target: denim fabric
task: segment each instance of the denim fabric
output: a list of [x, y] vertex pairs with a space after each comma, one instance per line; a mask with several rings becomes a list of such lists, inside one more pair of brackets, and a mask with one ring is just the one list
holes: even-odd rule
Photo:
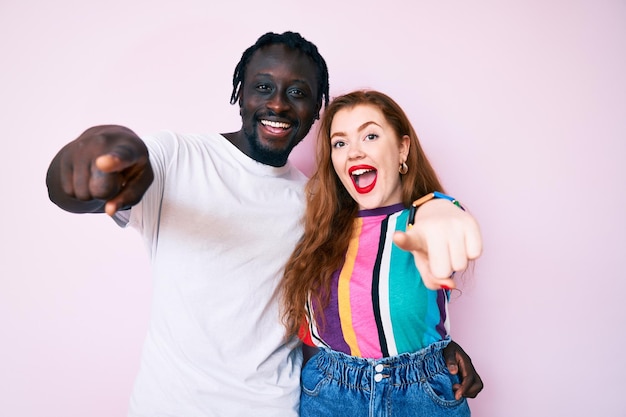
[[378, 359], [368, 359], [353, 357], [340, 352], [324, 349], [310, 359], [303, 369], [301, 378], [302, 390], [300, 408], [300, 417], [336, 416], [355, 417], [432, 417], [455, 416], [470, 417], [470, 412], [466, 399], [455, 400], [452, 385], [458, 382], [458, 378], [450, 374], [443, 359], [442, 350], [450, 340], [443, 340], [415, 353], [406, 353], [393, 357]]

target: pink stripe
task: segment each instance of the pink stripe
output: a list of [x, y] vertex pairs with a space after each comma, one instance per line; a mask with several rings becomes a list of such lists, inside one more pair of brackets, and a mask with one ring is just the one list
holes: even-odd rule
[[[371, 293], [372, 279], [370, 274], [376, 261], [379, 239], [379, 225], [377, 216], [363, 218], [364, 222], [362, 228], [356, 262], [354, 266], [353, 277], [350, 283], [350, 298], [353, 326], [362, 357], [375, 358], [382, 357], [375, 320]], [[370, 221], [374, 223], [375, 230], [372, 230]], [[357, 281], [354, 277], [361, 277]]]

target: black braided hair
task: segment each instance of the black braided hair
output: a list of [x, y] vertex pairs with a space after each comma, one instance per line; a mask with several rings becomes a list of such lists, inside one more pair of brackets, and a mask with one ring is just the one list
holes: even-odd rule
[[256, 43], [244, 51], [240, 60], [235, 69], [233, 77], [233, 88], [230, 100], [231, 105], [237, 103], [241, 88], [244, 82], [244, 77], [247, 66], [253, 54], [259, 49], [266, 46], [276, 44], [283, 44], [289, 48], [299, 50], [311, 58], [317, 66], [318, 84], [318, 94], [317, 101], [321, 108], [322, 99], [326, 107], [329, 101], [329, 79], [327, 66], [325, 61], [318, 51], [317, 46], [305, 39], [299, 33], [288, 31], [281, 34], [269, 32], [261, 36]]

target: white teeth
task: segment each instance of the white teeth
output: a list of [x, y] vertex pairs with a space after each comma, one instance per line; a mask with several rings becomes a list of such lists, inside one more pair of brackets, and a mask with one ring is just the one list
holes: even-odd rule
[[280, 122], [276, 122], [268, 120], [261, 120], [261, 124], [265, 125], [263, 126], [268, 126], [276, 128], [281, 128], [286, 129], [290, 127], [291, 125], [288, 123]]
[[372, 169], [357, 169], [352, 172], [351, 175], [355, 176], [359, 176], [368, 172], [373, 171], [375, 171]]

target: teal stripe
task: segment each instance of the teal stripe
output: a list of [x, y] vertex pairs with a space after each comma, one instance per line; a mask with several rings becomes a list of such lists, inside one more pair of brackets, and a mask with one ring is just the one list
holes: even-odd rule
[[[437, 292], [429, 290], [424, 286], [419, 271], [416, 269], [414, 259], [412, 254], [399, 248], [394, 244], [389, 242], [392, 246], [391, 251], [389, 287], [389, 294], [390, 314], [395, 342], [398, 353], [414, 352], [427, 346], [440, 338], [435, 329], [440, 320], [440, 314], [437, 302]], [[409, 210], [404, 210], [395, 223], [390, 222], [389, 227], [397, 231], [405, 231]]]
[[[426, 329], [415, 328], [416, 324], [420, 322], [419, 318], [426, 314], [425, 307], [422, 303], [416, 303], [415, 300], [421, 300], [424, 295], [420, 289], [423, 285], [419, 273], [415, 268], [412, 254], [400, 249], [394, 243], [391, 251], [390, 280], [389, 285], [390, 313], [393, 330], [393, 335], [398, 353], [406, 352], [415, 350], [416, 334], [422, 334]], [[396, 225], [388, 225], [398, 231], [405, 231], [409, 211], [405, 210], [397, 219]]]
[[439, 336], [434, 330], [439, 323], [441, 316], [437, 300], [438, 292], [428, 290], [424, 287], [427, 293], [424, 296], [427, 301], [425, 309], [426, 310], [424, 318], [426, 324], [426, 328], [422, 335], [422, 340], [421, 342], [424, 347], [441, 339]]

